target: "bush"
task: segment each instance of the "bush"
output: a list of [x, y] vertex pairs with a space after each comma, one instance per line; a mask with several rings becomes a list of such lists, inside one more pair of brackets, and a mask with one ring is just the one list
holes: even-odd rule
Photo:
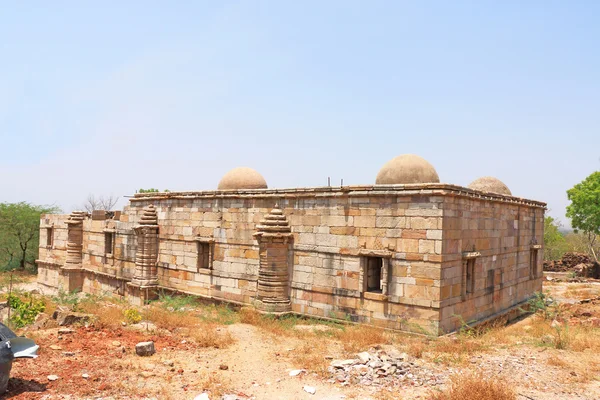
[[14, 327], [21, 328], [34, 322], [38, 314], [45, 310], [45, 305], [43, 301], [34, 299], [30, 294], [25, 295], [25, 300], [12, 294], [7, 299], [9, 307], [14, 311], [10, 317], [10, 321]]
[[137, 309], [129, 308], [131, 309], [127, 309], [123, 310], [123, 314], [128, 324], [135, 324], [139, 323], [142, 319], [141, 315]]
[[76, 312], [81, 310], [79, 306], [80, 304], [79, 292], [76, 290], [70, 292], [59, 289], [58, 294], [52, 297], [52, 299], [56, 304], [69, 307], [69, 309]]

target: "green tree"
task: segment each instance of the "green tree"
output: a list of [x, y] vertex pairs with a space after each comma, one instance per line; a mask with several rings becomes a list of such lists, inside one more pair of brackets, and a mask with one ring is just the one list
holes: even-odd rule
[[544, 260], [555, 260], [560, 259], [567, 250], [567, 242], [565, 238], [559, 230], [560, 226], [560, 223], [550, 216], [546, 216], [544, 222]]
[[567, 208], [567, 217], [571, 218], [571, 223], [576, 233], [580, 229], [587, 237], [587, 242], [589, 250], [594, 259], [598, 262], [598, 250], [599, 242], [598, 237], [600, 234], [600, 171], [596, 171], [590, 175], [584, 180], [567, 191], [568, 199], [572, 202]]
[[60, 210], [56, 207], [38, 206], [23, 202], [18, 203], [0, 203], [0, 267], [17, 267], [24, 270], [27, 264], [33, 265], [38, 256], [40, 221], [41, 214], [58, 212]]

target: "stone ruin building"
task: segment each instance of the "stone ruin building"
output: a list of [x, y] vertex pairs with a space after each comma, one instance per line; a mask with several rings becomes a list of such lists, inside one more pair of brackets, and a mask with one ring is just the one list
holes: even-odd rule
[[39, 256], [39, 283], [51, 289], [123, 296], [136, 305], [156, 297], [159, 290], [180, 292], [218, 301], [254, 306], [263, 313], [288, 313], [364, 323], [391, 329], [440, 334], [456, 330], [465, 322], [481, 322], [514, 312], [542, 287], [542, 249], [545, 203], [512, 196], [507, 186], [493, 177], [478, 178], [467, 187], [440, 183], [436, 170], [426, 160], [414, 155], [402, 155], [386, 163], [378, 174], [374, 185], [281, 189], [269, 189], [264, 178], [251, 168], [236, 168], [225, 175], [215, 191], [137, 193], [122, 211], [73, 212], [69, 215], [42, 215]]

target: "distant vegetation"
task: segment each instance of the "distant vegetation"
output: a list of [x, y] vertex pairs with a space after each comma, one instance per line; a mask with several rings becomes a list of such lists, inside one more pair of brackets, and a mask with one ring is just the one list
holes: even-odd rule
[[[153, 188], [149, 188], [151, 189], [140, 189], [136, 192], [139, 193], [150, 193], [161, 192], [159, 189]], [[162, 191], [163, 192], [169, 192], [168, 188]]]
[[566, 252], [575, 252], [588, 254], [597, 261], [600, 254], [600, 172], [595, 172], [566, 192], [571, 203], [567, 208], [566, 216], [571, 219], [571, 224], [574, 230], [570, 232], [562, 230], [559, 222], [550, 217], [545, 217], [544, 243], [545, 247], [544, 258], [548, 260], [557, 260]]
[[17, 269], [24, 270], [28, 267], [35, 270], [35, 261], [38, 256], [39, 237], [40, 225], [40, 218], [42, 214], [55, 213], [60, 211], [57, 207], [33, 205], [25, 202], [18, 203], [0, 203], [0, 270], [8, 270]]

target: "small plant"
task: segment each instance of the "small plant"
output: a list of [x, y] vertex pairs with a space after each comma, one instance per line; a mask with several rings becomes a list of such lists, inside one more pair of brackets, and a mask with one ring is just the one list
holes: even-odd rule
[[558, 326], [554, 327], [554, 331], [555, 329], [553, 344], [556, 349], [563, 350], [567, 349], [570, 345], [571, 337], [569, 333], [569, 328], [567, 324], [563, 326]]
[[68, 307], [70, 309], [73, 311], [80, 311], [80, 303], [79, 292], [76, 290], [68, 292], [63, 290], [64, 289], [59, 289], [58, 294], [52, 297], [52, 299], [56, 304]]
[[160, 291], [158, 301], [162, 307], [167, 309], [170, 311], [183, 311], [187, 308], [193, 308], [197, 306], [197, 298], [193, 296], [187, 295], [170, 295]]
[[142, 319], [142, 317], [138, 310], [133, 308], [131, 308], [123, 310], [123, 314], [128, 324], [135, 324], [139, 323]]
[[540, 315], [546, 320], [554, 319], [558, 313], [558, 309], [556, 301], [548, 295], [541, 292], [536, 292], [532, 298], [528, 302], [528, 310], [520, 310]]
[[10, 294], [8, 297], [8, 306], [15, 312], [11, 314], [10, 322], [14, 327], [20, 328], [35, 322], [37, 315], [45, 310], [45, 305], [43, 301], [34, 299], [30, 294], [25, 295], [25, 300], [24, 300], [17, 296]]

